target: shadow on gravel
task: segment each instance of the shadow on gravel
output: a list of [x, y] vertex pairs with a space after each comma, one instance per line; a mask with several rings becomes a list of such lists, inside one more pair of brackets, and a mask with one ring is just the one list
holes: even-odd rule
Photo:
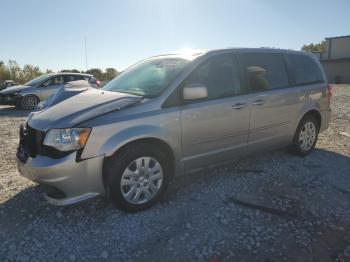
[[[180, 176], [174, 178], [161, 202], [166, 205], [170, 201], [176, 201], [178, 193], [188, 187], [205, 182], [205, 187], [210, 187], [215, 184], [218, 178], [232, 177], [235, 179], [252, 176], [259, 176], [262, 174], [269, 176], [270, 170], [261, 168], [265, 163], [279, 161], [281, 166], [286, 165], [293, 169], [298, 168], [297, 172], [305, 170], [305, 176], [299, 181], [293, 186], [298, 187], [313, 187], [316, 182], [321, 178], [326, 178], [329, 187], [342, 194], [350, 196], [350, 181], [349, 177], [350, 163], [350, 158], [346, 156], [322, 149], [316, 149], [312, 154], [304, 158], [291, 155], [284, 150], [282, 150], [261, 156], [259, 155], [231, 163], [227, 163], [219, 166]], [[95, 199], [75, 205], [66, 207], [58, 207], [49, 205], [43, 198], [40, 186], [33, 186], [22, 191], [7, 201], [0, 205], [0, 210], [7, 218], [20, 216], [25, 210], [31, 213], [35, 213], [39, 208], [49, 208], [53, 210], [58, 210], [67, 209], [64, 211], [73, 212], [77, 208], [86, 212], [89, 216], [91, 203], [98, 209], [103, 209], [108, 205], [112, 207], [108, 202], [99, 199]], [[235, 202], [238, 206], [244, 204], [230, 197], [224, 201], [229, 201]], [[260, 209], [249, 203], [247, 206], [254, 209]], [[281, 192], [269, 192], [275, 195], [281, 196]], [[90, 215], [96, 216], [95, 209]], [[235, 187], [234, 180], [231, 187]], [[4, 217], [2, 216], [0, 223], [1, 224]], [[240, 161], [244, 161], [243, 166]], [[271, 173], [271, 181], [273, 178]]]
[[[261, 193], [257, 192], [253, 197], [259, 198], [264, 192], [279, 198], [286, 198], [293, 199], [294, 192], [287, 192], [295, 189], [308, 188], [313, 188], [325, 182], [324, 186], [345, 195], [350, 196], [350, 157], [327, 150], [316, 148], [308, 157], [301, 157], [293, 155], [286, 149], [284, 149], [266, 154], [259, 154], [237, 161], [225, 164], [205, 170], [175, 178], [173, 182], [170, 186], [162, 202], [175, 201], [178, 193], [185, 188], [204, 180], [206, 181], [204, 187], [209, 187], [214, 184], [219, 177], [233, 177], [233, 179], [238, 181], [244, 178], [258, 178], [264, 175], [269, 180], [268, 183], [275, 183], [274, 170], [271, 170], [279, 165], [285, 169], [290, 170], [285, 176], [279, 176], [279, 177], [288, 189], [272, 188], [268, 185], [260, 187]], [[238, 206], [245, 206], [254, 209], [271, 213], [268, 207], [260, 206], [253, 202], [245, 202], [232, 196], [228, 196], [224, 203], [230, 202], [234, 203]], [[232, 186], [235, 187], [235, 181], [232, 181]]]
[[15, 108], [17, 107], [11, 106], [1, 106], [0, 109], [0, 118], [1, 116], [18, 117], [27, 117], [31, 111], [27, 110], [22, 110]]
[[[100, 241], [95, 243], [101, 251], [104, 241], [117, 235], [125, 236], [125, 251], [129, 252], [141, 248], [146, 250], [145, 260], [152, 260], [169, 254], [167, 239], [172, 238], [178, 243], [184, 235], [198, 234], [189, 240], [196, 248], [204, 245], [213, 234], [218, 235], [223, 244], [219, 246], [221, 258], [230, 257], [227, 250], [238, 248], [232, 244], [232, 232], [238, 235], [249, 234], [256, 227], [264, 229], [260, 235], [265, 237], [275, 230], [276, 226], [292, 223], [292, 230], [280, 234], [281, 240], [275, 241], [272, 237], [267, 244], [255, 247], [256, 253], [262, 255], [261, 259], [255, 260], [250, 252], [243, 248], [236, 250], [239, 257], [243, 254], [248, 261], [263, 261], [267, 256], [265, 249], [272, 246], [279, 250], [282, 243], [288, 247], [285, 255], [290, 258], [301, 256], [299, 247], [293, 241], [295, 228], [309, 232], [308, 224], [318, 219], [322, 224], [311, 227], [324, 233], [328, 230], [328, 223], [332, 222], [336, 229], [327, 234], [327, 247], [331, 247], [331, 251], [322, 245], [324, 236], [315, 235], [312, 257], [319, 258], [340, 252], [344, 247], [343, 239], [347, 231], [340, 231], [336, 228], [347, 228], [347, 218], [346, 213], [349, 209], [350, 197], [349, 157], [322, 149], [317, 149], [305, 159], [290, 155], [283, 150], [249, 158], [236, 162], [175, 178], [161, 203], [150, 209], [140, 213], [128, 214], [114, 209], [112, 205], [100, 199], [96, 199], [79, 205], [64, 207], [51, 206], [43, 199], [39, 186], [28, 187], [0, 205], [0, 240], [10, 238], [15, 243], [19, 242], [30, 232], [35, 232], [35, 235], [44, 236], [51, 230], [56, 240], [67, 235], [73, 239], [77, 237], [86, 244], [91, 242], [90, 235], [82, 235], [80, 231], [103, 233]], [[149, 247], [142, 241], [135, 241], [133, 236], [138, 236], [141, 225], [151, 225], [156, 224], [144, 239], [157, 249]], [[181, 260], [193, 260], [193, 252], [181, 253]], [[336, 208], [337, 217], [332, 213], [324, 214], [325, 210], [330, 210]], [[127, 230], [123, 230], [124, 225], [131, 225]], [[304, 250], [304, 255], [312, 256]], [[158, 227], [167, 231], [156, 230]], [[272, 261], [282, 261], [278, 258]]]
[[[230, 176], [234, 175], [237, 179], [248, 176], [258, 176], [263, 173], [267, 174], [272, 171], [262, 169], [261, 166], [268, 161], [280, 161], [280, 165], [295, 165], [299, 168], [311, 171], [311, 177], [309, 174], [302, 179], [299, 184], [294, 186], [301, 187], [306, 185], [310, 186], [321, 177], [325, 175], [330, 175], [330, 182], [334, 182], [328, 186], [341, 193], [350, 195], [350, 185], [345, 185], [343, 180], [347, 178], [349, 174], [350, 164], [350, 158], [333, 152], [321, 149], [316, 149], [313, 153], [305, 158], [289, 155], [286, 151], [282, 150], [262, 156], [259, 155], [241, 160], [245, 162], [243, 166], [237, 161], [232, 163], [228, 163], [201, 171], [180, 176], [175, 178], [168, 188], [168, 192], [162, 201], [164, 203], [171, 201], [176, 201], [176, 195], [178, 191], [204, 180], [207, 187], [220, 177]], [[0, 205], [0, 210], [6, 213], [7, 210], [12, 210], [24, 208], [30, 208], [32, 211], [38, 208], [37, 201], [44, 203], [45, 206], [49, 206], [42, 197], [42, 194], [39, 185], [25, 189], [7, 201]], [[95, 199], [84, 203], [72, 206], [71, 207], [85, 208], [89, 203], [99, 201]], [[105, 205], [101, 205], [102, 209]], [[55, 207], [59, 209], [62, 207]], [[214, 175], [211, 173], [217, 173]]]

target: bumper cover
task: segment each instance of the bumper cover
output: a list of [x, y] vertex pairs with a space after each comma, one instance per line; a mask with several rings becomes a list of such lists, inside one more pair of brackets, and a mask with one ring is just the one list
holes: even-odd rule
[[327, 110], [321, 112], [321, 123], [320, 132], [322, 132], [328, 128], [329, 126], [330, 121], [332, 116], [332, 111], [331, 109], [327, 109]]
[[16, 105], [16, 104], [21, 97], [21, 96], [13, 94], [0, 94], [0, 105]]
[[76, 162], [76, 151], [60, 159], [55, 159], [38, 155], [33, 158], [29, 157], [25, 160], [17, 155], [17, 164], [19, 172], [21, 175], [39, 184], [42, 184], [56, 188], [63, 192], [64, 192], [65, 198], [54, 198], [47, 195], [45, 197], [49, 203], [56, 205], [65, 205], [74, 204], [96, 196], [105, 194], [102, 178], [102, 172], [103, 156], [88, 159], [80, 162]]

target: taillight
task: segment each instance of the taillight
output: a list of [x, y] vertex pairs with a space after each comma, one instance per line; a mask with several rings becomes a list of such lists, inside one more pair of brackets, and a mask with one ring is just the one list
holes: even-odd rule
[[333, 94], [332, 86], [329, 84], [327, 88], [327, 94], [329, 98], [331, 98]]
[[99, 88], [101, 86], [101, 82], [98, 80], [96, 80], [96, 83]]
[[327, 90], [327, 95], [328, 101], [328, 105], [330, 105], [331, 99], [331, 98], [333, 94], [332, 86], [329, 84], [328, 83]]

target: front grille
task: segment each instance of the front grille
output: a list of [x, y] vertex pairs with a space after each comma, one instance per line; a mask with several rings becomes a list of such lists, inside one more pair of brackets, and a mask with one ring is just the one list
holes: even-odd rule
[[21, 135], [20, 141], [20, 145], [25, 153], [29, 156], [33, 158], [37, 156], [38, 155], [46, 156], [57, 159], [66, 156], [72, 152], [72, 151], [63, 152], [51, 147], [43, 145], [43, 143], [46, 133], [35, 129], [31, 127], [27, 124], [25, 129], [24, 130]]
[[23, 133], [22, 144], [23, 150], [31, 157], [36, 157], [36, 155], [40, 152], [43, 141], [44, 135], [46, 135], [42, 132], [35, 129], [31, 127], [27, 124], [25, 129]]

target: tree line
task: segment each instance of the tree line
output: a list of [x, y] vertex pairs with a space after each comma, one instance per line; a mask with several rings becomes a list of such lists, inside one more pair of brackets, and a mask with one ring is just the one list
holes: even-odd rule
[[[53, 71], [48, 69], [43, 71], [37, 66], [29, 64], [24, 65], [23, 67], [19, 66], [17, 62], [13, 60], [10, 60], [6, 63], [0, 60], [0, 84], [6, 80], [12, 80], [17, 83], [23, 84], [35, 78], [44, 74], [53, 73]], [[116, 77], [119, 73], [116, 69], [112, 68], [107, 68], [104, 70], [97, 68], [92, 68], [86, 71], [80, 71], [76, 69], [63, 69], [58, 72], [63, 72], [82, 73], [91, 74], [98, 80], [103, 81], [107, 81], [112, 79]]]
[[325, 50], [325, 41], [321, 41], [320, 43], [314, 43], [316, 44], [312, 43], [307, 45], [303, 45], [302, 50], [302, 51], [311, 52], [324, 52]]

